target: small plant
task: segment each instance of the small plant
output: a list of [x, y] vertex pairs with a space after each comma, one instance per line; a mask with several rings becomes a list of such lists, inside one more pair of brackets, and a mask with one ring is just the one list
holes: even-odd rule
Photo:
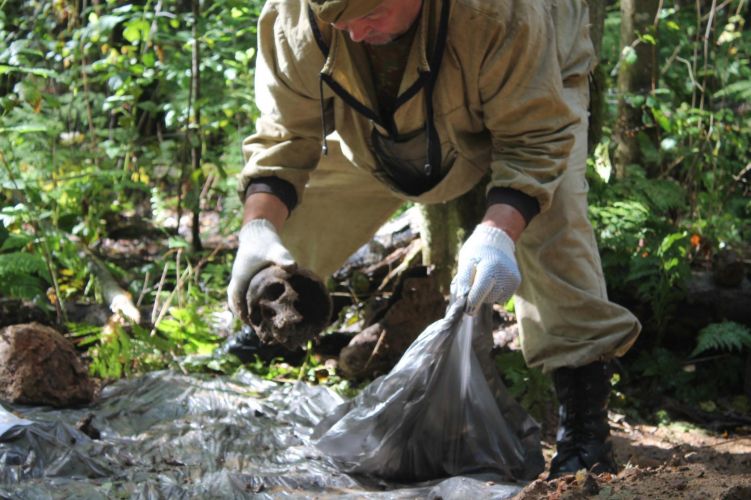
[[33, 299], [44, 294], [45, 289], [51, 284], [51, 280], [46, 261], [38, 254], [26, 252], [26, 248], [33, 245], [33, 237], [26, 235], [11, 234], [5, 227], [2, 220], [0, 220], [0, 295], [26, 299]]
[[202, 315], [194, 306], [181, 308], [173, 307], [169, 310], [170, 317], [161, 321], [156, 325], [156, 329], [173, 348], [177, 353], [194, 354], [210, 354], [217, 346], [221, 339], [211, 331], [211, 327], [207, 324]]
[[730, 321], [723, 321], [725, 322], [711, 324], [701, 330], [698, 336], [697, 345], [691, 354], [694, 357], [711, 350], [724, 351], [741, 351], [745, 348], [751, 349], [751, 329], [738, 323]]
[[[69, 324], [68, 328], [79, 346], [87, 349], [87, 355], [90, 359], [89, 368], [91, 374], [104, 379], [116, 379], [167, 367], [179, 362], [181, 358], [187, 355], [205, 356], [211, 354], [217, 346], [221, 339], [211, 331], [211, 327], [202, 318], [201, 314], [194, 306], [185, 308], [170, 308], [168, 317], [157, 324], [152, 332], [138, 325], [126, 326], [112, 318], [104, 327], [74, 324]], [[212, 364], [205, 363], [206, 367], [214, 371], [226, 372], [232, 363], [217, 362]], [[195, 369], [200, 363], [187, 363]]]
[[502, 378], [514, 398], [536, 419], [541, 420], [546, 412], [546, 407], [554, 398], [551, 378], [538, 369], [527, 366], [520, 351], [510, 351], [496, 355], [496, 363]]
[[127, 328], [116, 322], [112, 321], [103, 327], [80, 324], [67, 324], [68, 328], [79, 347], [86, 348], [89, 361], [89, 371], [92, 376], [108, 380], [117, 379], [167, 367], [169, 363], [171, 346], [165, 341], [159, 337], [152, 337], [147, 330], [137, 325]]

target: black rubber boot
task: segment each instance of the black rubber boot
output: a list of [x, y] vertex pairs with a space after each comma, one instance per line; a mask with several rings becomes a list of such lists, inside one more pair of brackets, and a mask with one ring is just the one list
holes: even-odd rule
[[610, 380], [612, 373], [611, 363], [598, 362], [576, 368], [561, 368], [553, 371], [553, 379], [559, 403], [559, 420], [556, 441], [557, 452], [552, 461], [548, 479], [552, 479], [584, 469], [597, 473], [609, 472], [616, 473], [617, 469], [612, 449], [607, 407], [611, 389]]
[[239, 333], [229, 338], [220, 349], [225, 352], [235, 355], [244, 363], [249, 363], [253, 362], [257, 359], [268, 362], [278, 358], [281, 358], [290, 363], [298, 363], [304, 358], [305, 352], [301, 349], [289, 350], [279, 345], [271, 345], [263, 344], [254, 330], [249, 325], [243, 325]]
[[247, 325], [243, 325], [239, 333], [229, 338], [224, 346], [225, 351], [238, 357], [244, 363], [252, 362], [259, 353], [261, 346], [260, 340], [254, 330]]

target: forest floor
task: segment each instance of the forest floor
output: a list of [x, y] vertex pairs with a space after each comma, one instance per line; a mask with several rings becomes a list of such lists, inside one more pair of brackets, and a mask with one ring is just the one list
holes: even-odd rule
[[[558, 480], [544, 481], [547, 471], [515, 497], [520, 500], [539, 499], [551, 500], [589, 498], [634, 500], [639, 499], [751, 499], [751, 426], [739, 427], [732, 434], [712, 432], [692, 424], [679, 421], [658, 425], [635, 423], [616, 413], [611, 413], [611, 422], [616, 458], [621, 468], [619, 474], [585, 475], [567, 476]], [[545, 457], [548, 464], [554, 453], [554, 422], [548, 422], [544, 446]], [[116, 254], [128, 254], [128, 248], [106, 248]], [[513, 335], [499, 343], [505, 345], [512, 341]], [[220, 243], [232, 247], [235, 241]], [[212, 239], [209, 245], [218, 243]]]
[[[646, 499], [713, 499], [732, 500], [751, 499], [751, 428], [739, 428], [734, 435], [712, 433], [687, 423], [675, 422], [665, 425], [630, 425], [617, 414], [615, 419], [611, 421], [616, 458], [622, 469], [616, 476], [608, 474], [568, 476], [548, 482], [541, 479], [530, 484], [517, 496], [516, 500], [545, 499], [553, 500], [592, 498], [627, 500]], [[548, 463], [554, 452], [553, 444], [548, 442], [544, 448]]]

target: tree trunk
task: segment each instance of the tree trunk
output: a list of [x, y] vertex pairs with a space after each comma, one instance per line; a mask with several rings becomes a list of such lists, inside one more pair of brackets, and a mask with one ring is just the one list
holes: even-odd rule
[[439, 289], [444, 294], [448, 293], [449, 285], [453, 272], [454, 262], [456, 255], [458, 225], [453, 208], [449, 202], [444, 204], [424, 205], [420, 206], [423, 219], [421, 230], [421, 236], [425, 243], [423, 254], [423, 263], [434, 268], [433, 273], [435, 273]]
[[596, 2], [589, 2], [590, 34], [591, 39], [595, 49], [595, 53], [598, 58], [600, 57], [604, 28], [604, 19], [605, 21], [607, 7], [605, 1], [598, 1]]
[[486, 177], [473, 189], [458, 199], [442, 204], [430, 205], [422, 205], [423, 225], [421, 235], [425, 242], [425, 250], [423, 256], [423, 261], [426, 265], [433, 266], [439, 288], [443, 294], [448, 293], [451, 279], [454, 273], [457, 254], [462, 243], [471, 233], [475, 225], [480, 222], [485, 210], [485, 189], [489, 178]]
[[[644, 100], [654, 88], [656, 76], [656, 47], [652, 44], [638, 40], [638, 34], [655, 34], [654, 22], [659, 4], [659, 0], [621, 0], [621, 43], [622, 55], [618, 80], [619, 103], [615, 134], [618, 145], [616, 153], [616, 174], [620, 179], [624, 176], [629, 165], [638, 164], [646, 168], [649, 176], [651, 172], [643, 151], [644, 145], [639, 141], [649, 141], [656, 145], [656, 137], [654, 133], [647, 133], [642, 118], [644, 111]], [[636, 60], [629, 63], [628, 58], [623, 56], [624, 51], [634, 50]]]
[[201, 162], [202, 144], [201, 136], [200, 93], [200, 55], [198, 25], [200, 14], [200, 0], [192, 0], [192, 13], [193, 19], [192, 36], [193, 40], [192, 55], [191, 90], [193, 104], [188, 133], [191, 145], [191, 163], [194, 174], [191, 187], [194, 192], [194, 197], [192, 205], [192, 246], [194, 251], [203, 250], [200, 235], [200, 212], [202, 184]]
[[[590, 150], [596, 146], [602, 138], [602, 133], [604, 118], [606, 87], [606, 76], [604, 70], [600, 64], [598, 64], [591, 75], [590, 82], [590, 117], [588, 135], [588, 143]], [[601, 61], [601, 51], [604, 28], [604, 22], [606, 15], [606, 6], [604, 1], [590, 2], [590, 9], [589, 13], [590, 21], [590, 35], [594, 48], [596, 60]]]

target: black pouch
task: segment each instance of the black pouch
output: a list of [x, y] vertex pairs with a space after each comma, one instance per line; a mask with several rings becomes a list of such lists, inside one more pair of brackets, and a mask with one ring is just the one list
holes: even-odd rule
[[[435, 187], [444, 178], [440, 173], [440, 144], [431, 142], [431, 147], [438, 147], [438, 163], [429, 169], [425, 167], [430, 163], [428, 156], [427, 132], [423, 129], [419, 129], [412, 133], [400, 136], [395, 139], [381, 134], [378, 130], [374, 128], [371, 137], [373, 151], [381, 171], [381, 179], [408, 195], [417, 196]], [[433, 168], [438, 172], [433, 172]]]

